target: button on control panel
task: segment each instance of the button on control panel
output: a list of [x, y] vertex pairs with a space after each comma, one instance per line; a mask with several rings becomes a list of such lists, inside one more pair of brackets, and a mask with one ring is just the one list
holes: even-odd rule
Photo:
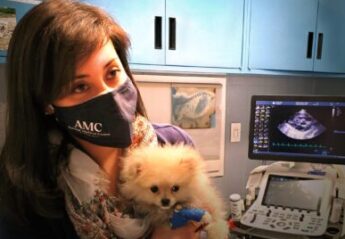
[[297, 234], [304, 235], [321, 235], [325, 232], [327, 225], [327, 217], [323, 217], [322, 215], [315, 211], [300, 210], [294, 209], [289, 209], [278, 207], [273, 207], [261, 206], [257, 208], [250, 208], [241, 219], [241, 223], [248, 226], [257, 227], [263, 229], [272, 230], [287, 233]]

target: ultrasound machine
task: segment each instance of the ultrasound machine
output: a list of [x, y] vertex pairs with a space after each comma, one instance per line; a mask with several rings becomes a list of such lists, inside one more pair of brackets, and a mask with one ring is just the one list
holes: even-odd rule
[[270, 237], [261, 236], [257, 238], [296, 238], [302, 236], [301, 238], [345, 238], [344, 206], [345, 196], [345, 97], [305, 96], [252, 96], [249, 136], [249, 151], [248, 155], [250, 159], [275, 161], [271, 164], [260, 166], [252, 171], [248, 179], [246, 190], [246, 203], [247, 209], [240, 220], [241, 224], [251, 229], [253, 235], [274, 235]]

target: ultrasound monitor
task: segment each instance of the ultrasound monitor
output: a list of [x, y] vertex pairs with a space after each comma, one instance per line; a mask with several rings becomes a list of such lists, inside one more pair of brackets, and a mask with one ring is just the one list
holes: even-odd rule
[[326, 191], [327, 182], [325, 180], [319, 179], [297, 177], [278, 175], [269, 175], [263, 198], [262, 205], [268, 206], [299, 209], [314, 211], [319, 211], [321, 204], [321, 200]]
[[289, 161], [321, 163], [338, 164], [345, 164], [345, 97], [307, 96], [265, 96], [254, 95], [251, 101], [251, 115], [249, 131], [249, 150], [248, 155], [250, 159]]

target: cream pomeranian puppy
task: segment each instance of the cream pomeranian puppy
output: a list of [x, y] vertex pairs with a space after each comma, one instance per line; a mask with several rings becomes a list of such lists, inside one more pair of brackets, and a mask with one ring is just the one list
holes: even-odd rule
[[194, 149], [188, 146], [180, 145], [166, 145], [162, 147], [143, 147], [134, 150], [122, 159], [122, 168], [120, 172], [120, 181], [119, 190], [123, 197], [134, 202], [135, 208], [138, 214], [145, 215], [145, 220], [148, 220], [154, 226], [168, 224], [170, 219], [176, 208], [199, 208], [204, 209], [206, 213], [201, 217], [201, 222], [205, 227], [209, 239], [222, 239], [227, 238], [228, 232], [228, 227], [224, 217], [224, 213], [223, 202], [216, 189], [212, 186], [208, 176], [205, 171], [204, 161], [200, 154]]

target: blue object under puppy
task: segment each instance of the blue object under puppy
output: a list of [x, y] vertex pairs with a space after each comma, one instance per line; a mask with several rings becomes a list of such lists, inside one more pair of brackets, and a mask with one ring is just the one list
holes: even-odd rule
[[204, 215], [205, 215], [206, 211], [202, 209], [198, 208], [181, 208], [183, 209], [175, 210], [171, 218], [170, 219], [170, 225], [172, 229], [175, 229], [183, 226], [186, 225], [187, 222], [190, 221], [200, 222]]

